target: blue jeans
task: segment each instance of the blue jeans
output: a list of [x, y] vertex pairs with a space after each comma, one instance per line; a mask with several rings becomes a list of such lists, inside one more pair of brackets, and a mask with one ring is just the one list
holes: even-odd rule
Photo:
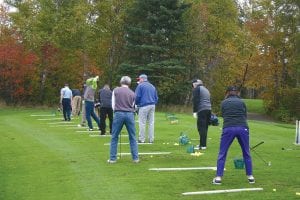
[[97, 124], [99, 129], [100, 129], [100, 121], [97, 115], [95, 114], [94, 109], [94, 102], [90, 101], [85, 101], [86, 117], [86, 119], [88, 123], [89, 128], [92, 129], [93, 129], [93, 125], [92, 122], [91, 117], [95, 120]]
[[245, 127], [226, 127], [228, 128], [223, 128], [223, 131], [221, 137], [219, 153], [217, 163], [217, 169], [216, 176], [223, 176], [225, 163], [228, 150], [234, 139], [237, 138], [238, 141], [241, 147], [243, 154], [243, 158], [245, 163], [246, 175], [252, 175], [252, 161], [250, 153], [249, 140], [249, 129]]
[[117, 150], [119, 135], [123, 127], [123, 125], [125, 125], [128, 133], [132, 158], [134, 160], [138, 160], [138, 146], [136, 140], [136, 133], [135, 124], [134, 113], [132, 112], [126, 112], [118, 111], [114, 113], [112, 128], [111, 142], [110, 149], [110, 160], [115, 161], [117, 158]]

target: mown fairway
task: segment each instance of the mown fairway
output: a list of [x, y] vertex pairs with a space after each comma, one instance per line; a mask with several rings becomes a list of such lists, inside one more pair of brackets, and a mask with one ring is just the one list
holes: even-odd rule
[[[51, 116], [54, 112], [50, 110], [26, 109], [0, 109], [0, 199], [7, 200], [55, 199], [70, 200], [120, 199], [139, 200], [161, 199], [165, 200], [186, 199], [184, 200], [198, 199], [300, 199], [295, 193], [300, 191], [300, 147], [293, 145], [295, 138], [295, 125], [284, 124], [269, 122], [249, 121], [251, 136], [251, 147], [262, 141], [266, 142], [254, 150], [267, 162], [271, 161], [271, 166], [267, 166], [256, 154], [252, 153], [256, 182], [253, 186], [247, 183], [244, 170], [234, 168], [233, 159], [242, 155], [240, 148], [235, 141], [228, 154], [225, 174], [221, 187], [210, 184], [216, 172], [211, 170], [175, 171], [166, 171], [162, 172], [150, 171], [149, 168], [173, 167], [209, 167], [216, 166], [221, 124], [217, 127], [209, 127], [208, 148], [200, 157], [192, 156], [186, 152], [187, 146], [176, 146], [181, 132], [185, 132], [196, 146], [198, 137], [192, 115], [176, 114], [179, 120], [179, 124], [171, 124], [166, 118], [165, 113], [156, 112], [156, 139], [154, 145], [139, 145], [139, 152], [172, 152], [165, 155], [141, 155], [139, 164], [132, 163], [130, 156], [123, 155], [116, 164], [111, 165], [106, 162], [109, 157], [109, 137], [91, 137], [88, 133], [75, 131], [86, 130], [76, 127], [80, 119], [75, 119], [69, 124], [61, 123], [61, 113]], [[263, 191], [246, 192], [189, 196], [183, 196], [182, 192], [229, 189], [252, 188], [263, 188]], [[121, 145], [122, 153], [129, 152], [129, 145]], [[122, 142], [128, 142], [128, 137], [122, 137]], [[295, 149], [297, 150], [282, 150], [282, 147]], [[33, 115], [51, 115], [49, 116], [31, 116]], [[126, 135], [125, 128], [121, 134]], [[91, 134], [98, 134], [97, 130]]]

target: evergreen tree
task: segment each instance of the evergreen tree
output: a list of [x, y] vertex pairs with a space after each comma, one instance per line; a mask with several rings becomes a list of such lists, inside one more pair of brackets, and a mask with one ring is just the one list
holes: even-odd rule
[[186, 67], [183, 63], [180, 54], [181, 44], [180, 39], [185, 31], [185, 29], [182, 17], [189, 5], [182, 3], [178, 0], [137, 0], [128, 11], [125, 26], [126, 54], [126, 59], [120, 68], [120, 76], [126, 74], [135, 77], [141, 73], [146, 73], [149, 77], [150, 81], [156, 85], [160, 94], [160, 102], [167, 103], [178, 102], [178, 94], [176, 100], [175, 95], [182, 89], [181, 84], [184, 80], [182, 75], [184, 72]]

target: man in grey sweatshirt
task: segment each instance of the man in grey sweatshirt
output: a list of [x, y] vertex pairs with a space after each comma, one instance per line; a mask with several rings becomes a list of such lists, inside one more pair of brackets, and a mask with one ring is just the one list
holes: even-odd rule
[[202, 149], [202, 150], [206, 149], [207, 145], [207, 136], [208, 128], [211, 116], [211, 105], [210, 94], [209, 90], [205, 87], [204, 88], [203, 83], [202, 81], [198, 79], [194, 79], [192, 82], [193, 86], [193, 93], [192, 91], [193, 97], [193, 114], [194, 118], [197, 118], [197, 128], [199, 133], [200, 139], [199, 150]]

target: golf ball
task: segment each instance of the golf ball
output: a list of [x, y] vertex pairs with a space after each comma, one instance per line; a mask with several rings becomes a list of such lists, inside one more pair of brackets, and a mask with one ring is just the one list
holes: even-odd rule
[[276, 192], [276, 189], [273, 189], [274, 192]]
[[271, 166], [271, 161], [269, 161], [268, 164], [268, 166]]

